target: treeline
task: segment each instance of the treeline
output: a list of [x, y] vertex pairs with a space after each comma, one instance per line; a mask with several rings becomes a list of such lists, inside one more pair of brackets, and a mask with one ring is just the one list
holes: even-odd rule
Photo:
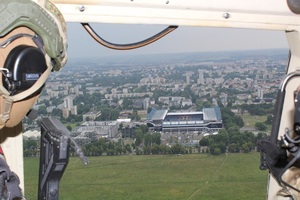
[[[137, 155], [163, 154], [179, 154], [192, 153], [192, 147], [186, 147], [182, 145], [178, 144], [170, 145], [161, 144], [161, 134], [158, 132], [149, 132], [147, 125], [141, 125], [131, 129], [124, 127], [120, 128], [125, 132], [129, 132], [134, 142], [132, 143], [125, 143], [126, 140], [120, 139], [116, 142], [105, 138], [90, 140], [90, 142], [85, 144], [78, 141], [80, 143], [84, 153], [87, 156], [100, 156], [105, 155], [109, 156], [120, 155], [124, 155], [134, 153]], [[38, 146], [39, 140], [24, 140], [24, 157], [38, 156], [39, 154]], [[70, 149], [70, 153], [75, 156], [75, 153], [73, 149]]]
[[250, 115], [256, 115], [261, 116], [271, 114], [273, 114], [274, 110], [274, 104], [270, 104], [264, 103], [266, 104], [242, 104], [241, 107], [241, 113], [245, 113], [243, 112], [248, 111]]
[[161, 133], [157, 132], [149, 132], [148, 128], [145, 124], [140, 126], [136, 127], [130, 129], [126, 127], [123, 127], [123, 135], [122, 133], [123, 138], [126, 137], [130, 137], [134, 139], [135, 141], [132, 145], [133, 149], [134, 149], [136, 154], [138, 155], [163, 154], [178, 154], [191, 153], [192, 149], [179, 144], [171, 145], [173, 146], [169, 145], [161, 144]]
[[26, 157], [34, 157], [39, 155], [39, 148], [38, 150], [39, 142], [41, 141], [37, 140], [24, 140], [23, 143], [23, 156]]
[[[130, 154], [134, 152], [137, 155], [163, 154], [179, 154], [192, 153], [192, 148], [183, 146], [184, 145], [177, 144], [170, 146], [162, 144], [152, 143], [148, 143], [148, 145], [136, 146], [135, 143], [129, 143], [125, 144], [123, 140], [119, 140], [118, 142], [111, 141], [107, 139], [103, 138], [98, 140], [94, 140], [91, 142], [82, 146], [83, 151], [86, 156], [100, 156], [105, 155], [109, 156]], [[40, 141], [30, 140], [24, 140], [24, 157], [32, 157], [39, 156], [38, 143]], [[73, 149], [70, 149], [70, 154], [76, 156], [76, 155]]]
[[121, 140], [120, 140], [117, 142], [113, 142], [106, 139], [100, 139], [98, 140], [94, 140], [90, 143], [83, 146], [83, 150], [85, 155], [88, 156], [100, 156], [104, 154], [111, 156], [114, 155], [118, 155], [130, 153], [132, 152], [132, 146], [129, 144], [123, 144], [125, 143]]
[[150, 146], [144, 146], [141, 148], [137, 148], [136, 150], [136, 154], [139, 155], [146, 155], [155, 154], [159, 155], [170, 154], [183, 154], [192, 153], [192, 147], [187, 147], [177, 143], [173, 145], [172, 146], [163, 144], [160, 145], [154, 144]]
[[236, 116], [229, 108], [221, 108], [223, 123], [224, 129], [220, 130], [218, 134], [203, 138], [199, 143], [201, 147], [207, 146], [210, 153], [214, 155], [218, 155], [226, 152], [226, 148], [229, 153], [235, 153], [242, 152], [247, 153], [255, 149], [257, 141], [261, 139], [265, 134], [263, 133], [258, 133], [256, 137], [252, 132], [240, 132], [240, 128], [244, 126], [243, 120], [240, 116]]
[[[198, 144], [194, 146], [186, 146], [176, 143], [171, 145], [161, 144], [161, 134], [158, 132], [149, 132], [147, 125], [142, 125], [130, 128], [121, 126], [119, 128], [122, 133], [123, 139], [118, 140], [117, 142], [106, 139], [95, 139], [86, 144], [82, 144], [83, 151], [87, 156], [116, 155], [127, 154], [134, 153], [138, 155], [145, 154], [143, 155], [156, 154], [179, 154], [192, 153], [195, 148], [199, 152], [206, 153], [210, 153], [214, 155], [218, 155], [227, 152], [235, 153], [242, 152], [246, 153], [255, 149], [257, 141], [261, 139], [266, 134], [260, 133], [256, 136], [251, 132], [240, 132], [240, 128], [244, 126], [243, 120], [240, 116], [236, 116], [229, 108], [221, 108], [224, 129], [218, 130], [218, 134], [202, 138]], [[38, 141], [30, 140], [24, 140], [24, 156], [35, 156], [39, 154], [38, 149]], [[135, 142], [125, 143], [123, 138], [130, 138], [130, 140]], [[271, 122], [271, 116], [268, 116], [267, 122]]]

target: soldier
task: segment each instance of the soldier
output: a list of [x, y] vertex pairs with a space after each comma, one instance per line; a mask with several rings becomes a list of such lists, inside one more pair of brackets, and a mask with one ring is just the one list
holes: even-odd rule
[[24, 189], [23, 166], [22, 127], [22, 120], [29, 112], [39, 95], [50, 72], [60, 70], [66, 62], [67, 58], [66, 50], [67, 48], [67, 42], [66, 25], [63, 17], [57, 8], [49, 0], [41, 0], [36, 3], [30, 0], [1, 0], [0, 5], [0, 70], [2, 74], [0, 78], [0, 151], [1, 155], [5, 155], [0, 158], [0, 199], [22, 199], [24, 194], [20, 191]]

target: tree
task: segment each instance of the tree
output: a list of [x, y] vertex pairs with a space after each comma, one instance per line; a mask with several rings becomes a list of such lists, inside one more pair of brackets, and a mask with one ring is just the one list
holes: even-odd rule
[[252, 143], [251, 142], [247, 142], [242, 145], [242, 149], [244, 153], [249, 153], [252, 149]]
[[220, 155], [221, 154], [221, 150], [218, 148], [214, 148], [213, 152], [211, 153], [214, 155]]
[[225, 144], [226, 144], [230, 141], [227, 140], [229, 140], [229, 136], [227, 131], [224, 129], [220, 129], [222, 130], [219, 130], [217, 135], [213, 135], [212, 137], [213, 137], [215, 142], [219, 143], [221, 142]]
[[222, 153], [226, 153], [226, 151], [227, 147], [226, 147], [225, 143], [220, 143], [219, 142], [218, 147], [220, 150], [220, 155]]
[[149, 146], [144, 146], [143, 149], [143, 153], [146, 155], [150, 155], [151, 153], [151, 147]]
[[158, 132], [156, 132], [151, 135], [152, 137], [152, 143], [155, 144], [160, 145], [161, 143], [161, 134]]
[[252, 115], [256, 115], [263, 116], [261, 115], [271, 114], [273, 113], [274, 105], [272, 104], [254, 104], [246, 105], [248, 104], [243, 104], [242, 106], [245, 110], [249, 110], [247, 111]]
[[183, 145], [181, 145], [177, 143], [171, 147], [171, 153], [174, 154], [181, 154], [185, 153], [185, 151], [183, 147], [181, 146]]
[[272, 123], [273, 117], [272, 115], [269, 115], [268, 114], [267, 119], [265, 123], [269, 125], [273, 124]]
[[133, 107], [133, 103], [132, 99], [124, 98], [123, 100], [122, 107], [123, 105], [123, 109], [131, 109]]
[[26, 157], [31, 156], [36, 156], [38, 151], [37, 150], [37, 141], [35, 140], [24, 140], [23, 143], [24, 156]]
[[51, 115], [59, 117], [62, 117], [62, 111], [60, 109], [56, 108], [55, 107], [52, 111]]
[[228, 151], [231, 153], [238, 153], [240, 150], [239, 145], [235, 144], [236, 143], [231, 143], [228, 147]]
[[132, 153], [132, 149], [130, 145], [131, 144], [126, 144], [125, 147], [126, 152], [131, 153]]
[[203, 107], [205, 108], [209, 108], [213, 105], [208, 101], [205, 101], [204, 103], [203, 101]]
[[160, 145], [160, 150], [161, 154], [165, 154], [170, 153], [170, 147], [164, 144]]
[[159, 154], [160, 152], [160, 146], [157, 144], [153, 144], [151, 148], [151, 153], [154, 154]]
[[255, 138], [255, 143], [265, 137], [266, 137], [266, 135], [268, 134], [259, 132]]
[[148, 126], [146, 125], [140, 125], [140, 129], [142, 130], [143, 134], [147, 133], [148, 131]]
[[240, 134], [239, 127], [237, 126], [233, 126], [229, 128], [228, 127], [227, 131], [229, 138], [230, 142], [233, 142], [232, 139], [235, 135], [239, 135]]
[[147, 147], [152, 145], [152, 138], [150, 134], [145, 134], [144, 137], [144, 145]]
[[244, 122], [241, 116], [235, 116], [235, 122], [239, 127], [243, 127], [244, 126]]
[[263, 131], [267, 130], [267, 126], [262, 122], [257, 122], [255, 125], [255, 126], [259, 131]]
[[133, 111], [132, 116], [131, 114], [131, 119], [136, 121], [140, 120], [140, 118], [137, 112], [138, 111]]
[[69, 125], [68, 124], [67, 129], [70, 131], [72, 131], [72, 127]]
[[135, 143], [136, 146], [139, 146], [143, 141], [143, 133], [141, 129], [140, 128], [136, 128], [138, 129], [135, 129], [136, 138]]
[[202, 148], [204, 146], [208, 146], [208, 138], [204, 138], [206, 137], [202, 138], [199, 142], [199, 144]]
[[200, 99], [199, 98], [196, 102], [196, 110], [201, 110], [202, 112], [203, 106], [203, 101]]
[[39, 106], [38, 111], [39, 114], [42, 114], [47, 115], [47, 110], [45, 106]]
[[192, 152], [192, 147], [190, 145], [189, 148], [188, 152], [191, 154], [193, 151]]

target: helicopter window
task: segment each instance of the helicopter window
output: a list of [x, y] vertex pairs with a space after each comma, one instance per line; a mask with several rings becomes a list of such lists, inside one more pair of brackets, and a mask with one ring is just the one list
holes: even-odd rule
[[[145, 47], [129, 51], [119, 51], [108, 49], [96, 43], [79, 24], [67, 23], [69, 40], [68, 63], [62, 70], [51, 75], [35, 107], [42, 116], [56, 116], [69, 130], [71, 136], [81, 148], [90, 161], [90, 165], [83, 165], [71, 148], [70, 153], [70, 161], [62, 178], [60, 186], [60, 195], [61, 199], [202, 199], [233, 199], [239, 196], [246, 199], [261, 199], [266, 197], [267, 172], [258, 170], [260, 157], [255, 144], [257, 140], [270, 133], [276, 95], [280, 82], [286, 71], [288, 63], [288, 47], [284, 32], [263, 30], [214, 28], [180, 27], [160, 40]], [[168, 26], [92, 24], [94, 28], [101, 37], [114, 43], [129, 43], [139, 41], [152, 35]], [[38, 174], [38, 143], [31, 142], [39, 139], [24, 133], [25, 191], [28, 199], [36, 199]], [[39, 126], [39, 122], [26, 119], [23, 122], [27, 132]]]

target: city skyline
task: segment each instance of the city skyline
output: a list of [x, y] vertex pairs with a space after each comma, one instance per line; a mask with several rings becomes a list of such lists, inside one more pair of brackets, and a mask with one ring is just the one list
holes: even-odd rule
[[[67, 68], [60, 73], [55, 73], [50, 76], [43, 94], [39, 99], [37, 106], [43, 105], [43, 100], [51, 101], [51, 98], [57, 98], [65, 100], [64, 104], [50, 106], [47, 112], [49, 112], [56, 107], [60, 109], [68, 108], [72, 113], [72, 107], [79, 104], [74, 104], [67, 100], [68, 95], [72, 100], [77, 96], [83, 95], [85, 92], [91, 94], [99, 94], [98, 98], [116, 105], [117, 102], [121, 106], [124, 98], [144, 99], [145, 97], [150, 101], [153, 96], [156, 96], [156, 100], [164, 105], [180, 105], [189, 107], [195, 104], [195, 99], [182, 98], [174, 104], [175, 101], [169, 102], [170, 98], [170, 94], [182, 95], [180, 91], [184, 91], [187, 86], [191, 89], [189, 92], [194, 93], [190, 97], [202, 97], [207, 101], [207, 95], [211, 98], [221, 98], [222, 104], [226, 106], [229, 96], [225, 94], [233, 89], [236, 90], [233, 94], [232, 98], [238, 98], [233, 102], [237, 105], [245, 103], [257, 103], [262, 100], [265, 101], [273, 101], [285, 67], [287, 62], [284, 51], [254, 51], [250, 54], [233, 52], [224, 54], [217, 53], [213, 54], [196, 54], [190, 57], [185, 57], [185, 63], [173, 63], [157, 62], [158, 57], [153, 65], [148, 63], [146, 69], [144, 64], [134, 63], [121, 65], [109, 63], [105, 65], [96, 62], [84, 61], [77, 63], [73, 61], [73, 68]], [[143, 106], [143, 101], [134, 101], [131, 103], [139, 106]], [[157, 90], [164, 91], [165, 94], [159, 93], [161, 98], [157, 98]], [[92, 109], [93, 106], [87, 106], [88, 110]], [[212, 101], [213, 105], [218, 101]], [[166, 97], [163, 101], [161, 96]]]

